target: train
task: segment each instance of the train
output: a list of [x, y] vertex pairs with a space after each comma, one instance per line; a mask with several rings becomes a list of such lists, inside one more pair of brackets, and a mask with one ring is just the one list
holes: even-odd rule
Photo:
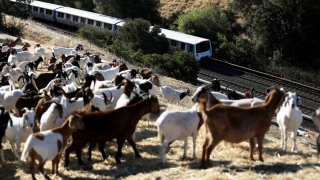
[[[81, 27], [85, 26], [90, 25], [94, 26], [98, 28], [102, 28], [112, 32], [116, 31], [117, 29], [125, 24], [125, 20], [119, 18], [113, 17], [91, 12], [78, 9], [50, 3], [39, 1], [33, 1], [28, 5], [30, 12], [31, 16], [40, 19], [56, 22], [74, 27]], [[182, 50], [193, 54], [196, 60], [199, 61], [205, 58], [211, 58], [213, 53], [211, 43], [209, 39], [199, 37], [163, 28], [159, 28], [161, 29], [161, 34], [165, 35], [169, 42], [170, 48], [176, 50]], [[11, 0], [12, 3], [17, 3], [17, 0]]]

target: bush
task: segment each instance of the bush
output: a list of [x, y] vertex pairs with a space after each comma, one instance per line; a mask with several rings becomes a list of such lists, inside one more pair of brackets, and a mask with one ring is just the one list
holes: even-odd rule
[[112, 41], [113, 33], [105, 29], [102, 29], [91, 26], [84, 26], [86, 27], [81, 27], [78, 31], [78, 35], [84, 39], [86, 39], [92, 43], [100, 47], [105, 48], [109, 45], [113, 44], [112, 43]]
[[123, 27], [120, 27], [115, 34], [113, 41], [113, 50], [118, 52], [121, 51], [140, 51], [145, 54], [154, 54], [152, 53], [161, 54], [169, 52], [169, 45], [167, 39], [163, 36], [159, 36], [160, 30], [159, 26], [154, 26], [150, 31], [150, 24], [148, 21], [140, 19], [136, 19], [134, 20], [128, 20]]
[[22, 24], [21, 20], [17, 21], [18, 20], [11, 20], [10, 23], [0, 24], [0, 30], [1, 30], [8, 33], [9, 35], [16, 36], [22, 36], [22, 32], [24, 28], [27, 25], [23, 23]]

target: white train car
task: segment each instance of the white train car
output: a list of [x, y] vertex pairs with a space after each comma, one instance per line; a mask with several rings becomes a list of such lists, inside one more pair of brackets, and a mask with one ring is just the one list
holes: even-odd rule
[[176, 49], [183, 50], [187, 52], [192, 53], [195, 57], [196, 60], [199, 61], [204, 58], [211, 58], [212, 56], [212, 49], [210, 40], [208, 39], [203, 38], [183, 33], [166, 29], [162, 28], [161, 29], [161, 33], [164, 34], [169, 41], [169, 44], [171, 48]]
[[[45, 2], [39, 1], [32, 1], [27, 7], [30, 12], [31, 16], [36, 18], [43, 19], [51, 21], [55, 21], [55, 10], [59, 8], [64, 7], [64, 6], [59, 5]], [[18, 0], [10, 0], [12, 4], [13, 3], [17, 3], [17, 1]], [[26, 2], [18, 2], [18, 3], [22, 3], [26, 4]]]
[[60, 23], [72, 26], [80, 27], [88, 25], [91, 25], [97, 27], [106, 29], [111, 31], [115, 31], [117, 28], [117, 24], [124, 21], [121, 19], [117, 18], [100, 14], [86, 11], [68, 7], [61, 7], [63, 8], [58, 8], [56, 11], [55, 18], [56, 16], [56, 21]]
[[[48, 20], [53, 21], [72, 26], [76, 27], [80, 27], [90, 25], [97, 27], [106, 29], [110, 31], [116, 31], [119, 26], [123, 26], [126, 22], [122, 19], [113, 17], [100, 14], [77, 9], [44, 2], [38, 1], [33, 1], [30, 5], [31, 14], [35, 17]], [[169, 42], [171, 49], [177, 50], [177, 49], [192, 53], [197, 61], [199, 61], [204, 58], [212, 58], [212, 49], [210, 40], [208, 39], [195, 36], [179, 32], [161, 28], [161, 33], [165, 35]], [[14, 4], [17, 0], [11, 0]]]

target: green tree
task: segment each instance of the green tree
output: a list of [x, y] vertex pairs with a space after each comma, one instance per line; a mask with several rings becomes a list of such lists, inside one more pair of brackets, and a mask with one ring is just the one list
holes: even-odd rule
[[234, 62], [240, 63], [244, 65], [249, 65], [249, 62], [252, 58], [252, 54], [251, 56], [252, 49], [250, 41], [243, 36], [244, 30], [236, 21], [237, 19], [236, 13], [231, 9], [227, 9], [223, 10], [216, 7], [209, 7], [211, 8], [199, 9], [191, 11], [179, 16], [178, 21], [178, 30], [186, 33], [201, 37], [207, 38], [211, 40], [213, 51], [213, 56], [216, 58], [227, 60]]
[[114, 46], [118, 49], [122, 49], [128, 51], [141, 51], [144, 53], [153, 53], [162, 54], [168, 52], [169, 47], [168, 42], [163, 35], [159, 35], [160, 31], [159, 26], [155, 26], [150, 30], [150, 24], [148, 21], [141, 19], [136, 19], [134, 20], [128, 20], [124, 26], [118, 29], [115, 35], [114, 42]]
[[320, 21], [320, 4], [315, 0], [307, 0], [303, 1], [297, 0], [265, 0], [262, 5], [258, 7], [252, 18], [253, 21], [250, 34], [255, 45], [255, 50], [256, 58], [266, 61], [266, 60], [273, 59], [275, 52], [280, 53], [281, 60], [291, 65], [309, 67], [318, 67], [320, 64], [319, 57], [320, 45], [320, 38], [317, 27], [313, 25]]

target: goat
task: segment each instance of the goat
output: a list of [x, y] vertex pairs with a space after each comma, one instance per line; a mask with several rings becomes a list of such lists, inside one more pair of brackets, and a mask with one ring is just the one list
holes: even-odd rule
[[[19, 97], [16, 102], [15, 106], [18, 112], [19, 112], [19, 116], [22, 116], [22, 112], [21, 110], [26, 107], [30, 109], [31, 108], [35, 108], [37, 105], [40, 99], [48, 95], [44, 95], [31, 93], [32, 94], [26, 94], [22, 96]], [[48, 97], [47, 98], [48, 100]]]
[[3, 151], [2, 141], [5, 135], [6, 130], [8, 126], [9, 123], [12, 128], [13, 124], [13, 123], [11, 118], [9, 112], [6, 111], [4, 107], [0, 105], [0, 154], [1, 162], [4, 162], [5, 161]]
[[116, 77], [117, 73], [119, 73], [120, 72], [128, 69], [126, 65], [127, 64], [121, 63], [121, 64], [113, 68], [105, 70], [92, 70], [90, 73], [91, 75], [95, 75], [97, 73], [103, 74], [102, 75], [105, 81], [106, 80], [112, 80]]
[[134, 90], [135, 86], [135, 84], [129, 80], [124, 80], [124, 88], [123, 93], [119, 98], [116, 104], [115, 109], [119, 109], [118, 108], [126, 106], [130, 101], [131, 94]]
[[166, 161], [165, 152], [168, 147], [174, 140], [183, 139], [184, 141], [184, 151], [183, 158], [186, 159], [187, 144], [188, 136], [192, 136], [193, 140], [193, 158], [196, 158], [195, 152], [196, 148], [196, 141], [198, 133], [198, 130], [201, 126], [203, 122], [201, 114], [193, 110], [187, 110], [181, 111], [178, 110], [174, 111], [164, 111], [156, 121], [158, 136], [161, 142], [160, 152], [160, 156], [162, 164], [164, 165]]
[[292, 131], [293, 144], [292, 147], [291, 151], [297, 151], [296, 138], [298, 129], [300, 126], [302, 122], [303, 118], [301, 110], [297, 107], [299, 99], [296, 93], [288, 92], [287, 91], [287, 96], [276, 117], [279, 128], [281, 132], [281, 145], [284, 151], [285, 150], [287, 149], [287, 131]]
[[160, 89], [160, 91], [164, 98], [168, 100], [168, 101], [172, 101], [177, 103], [178, 106], [180, 101], [181, 100], [186, 96], [191, 96], [191, 92], [190, 91], [188, 87], [188, 89], [184, 91], [178, 90], [168, 86], [161, 86]]
[[51, 104], [47, 110], [42, 114], [40, 121], [40, 131], [43, 131], [55, 128], [56, 127], [58, 127], [62, 125], [64, 121], [64, 115], [66, 114], [66, 110], [62, 105], [55, 101], [47, 101], [47, 102], [42, 105], [44, 105], [47, 103], [51, 103]]
[[139, 75], [144, 79], [149, 79], [152, 75], [153, 73], [151, 69], [149, 68], [142, 68], [138, 70]]
[[[152, 113], [158, 114], [160, 110], [158, 99], [154, 96], [151, 96], [135, 104], [127, 106], [117, 109], [106, 112], [74, 112], [73, 114], [84, 122], [85, 126], [85, 129], [72, 133], [73, 140], [71, 145], [66, 149], [65, 154], [65, 167], [69, 166], [69, 155], [74, 149], [76, 152], [79, 164], [83, 164], [81, 157], [81, 150], [84, 145], [89, 142], [92, 143], [104, 144], [105, 141], [110, 141], [116, 138], [118, 146], [118, 150], [115, 157], [116, 162], [121, 164], [120, 157], [122, 157], [122, 147], [126, 139], [134, 150], [135, 154], [137, 158], [141, 157], [132, 138], [132, 135], [139, 121], [143, 115], [151, 112]], [[98, 148], [102, 154], [104, 159], [106, 158], [103, 149]]]
[[21, 156], [21, 161], [28, 163], [30, 168], [31, 172], [32, 179], [37, 179], [35, 178], [34, 169], [35, 161], [38, 160], [39, 164], [38, 168], [41, 173], [43, 173], [46, 179], [50, 179], [47, 174], [44, 174], [44, 169], [43, 167], [46, 161], [52, 160], [52, 174], [58, 174], [58, 169], [60, 158], [70, 138], [72, 133], [76, 131], [84, 128], [84, 125], [82, 121], [75, 118], [71, 114], [66, 120], [62, 126], [49, 130], [29, 135], [29, 136], [25, 144], [23, 152]]
[[[196, 141], [198, 130], [202, 126], [203, 120], [201, 114], [197, 112], [198, 108], [195, 106], [190, 109], [182, 111], [165, 111], [156, 121], [158, 133], [158, 138], [159, 136], [161, 142], [160, 155], [161, 160], [164, 165], [166, 160], [165, 156], [165, 152], [168, 146], [175, 140], [180, 139], [184, 139], [185, 143], [184, 149], [184, 153], [183, 157], [186, 158], [187, 142], [187, 137], [191, 135], [193, 136], [193, 158], [195, 158], [195, 153]], [[205, 98], [207, 101], [207, 107], [210, 107], [216, 104], [221, 103], [210, 93], [210, 89], [209, 85], [203, 85], [198, 88], [192, 96], [192, 101], [197, 102], [199, 98]]]
[[270, 92], [263, 105], [248, 108], [228, 106], [221, 104], [215, 105], [209, 109], [206, 109], [206, 100], [202, 98], [199, 99], [200, 103], [200, 111], [204, 120], [206, 128], [206, 137], [205, 142], [203, 146], [202, 159], [201, 164], [204, 169], [208, 167], [210, 155], [214, 147], [219, 144], [220, 141], [223, 140], [234, 143], [238, 143], [243, 141], [249, 139], [250, 145], [250, 159], [254, 161], [253, 155], [254, 147], [254, 138], [256, 137], [258, 141], [259, 156], [259, 160], [263, 161], [262, 153], [263, 147], [263, 141], [265, 133], [266, 133], [271, 125], [271, 121], [273, 116], [283, 102], [285, 98], [285, 93], [278, 89], [272, 89]]
[[27, 138], [33, 131], [34, 126], [35, 122], [35, 114], [34, 109], [28, 110], [30, 109], [27, 108], [23, 109], [24, 114], [20, 117], [12, 116], [14, 115], [10, 114], [13, 124], [12, 126], [8, 126], [5, 133], [5, 139], [9, 141], [11, 146], [11, 148], [16, 158], [19, 160], [20, 148], [21, 143], [25, 141]]
[[4, 107], [6, 109], [9, 111], [9, 110], [13, 110], [17, 111], [16, 106], [15, 106], [17, 101], [20, 96], [24, 95], [25, 94], [21, 91], [23, 90], [13, 90], [11, 91], [0, 91], [0, 102]]
[[75, 54], [80, 51], [84, 49], [82, 45], [80, 44], [76, 44], [78, 45], [74, 48], [70, 48], [58, 47], [52, 48], [52, 52], [54, 53], [55, 57], [59, 57], [63, 54], [68, 55]]

